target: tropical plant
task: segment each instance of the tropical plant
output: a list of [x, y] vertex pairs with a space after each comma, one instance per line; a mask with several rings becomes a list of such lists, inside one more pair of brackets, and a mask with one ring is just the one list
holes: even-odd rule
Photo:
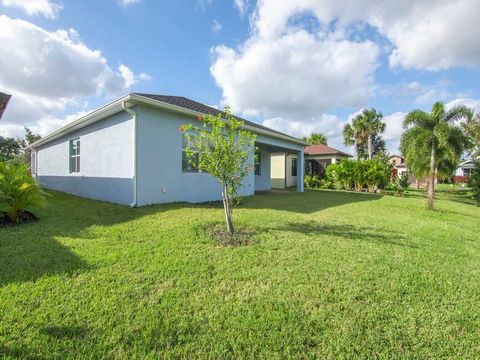
[[427, 192], [427, 207], [432, 210], [434, 206], [434, 197], [435, 181], [440, 159], [447, 159], [453, 163], [458, 163], [465, 148], [465, 138], [461, 128], [454, 124], [455, 122], [472, 116], [472, 110], [465, 106], [459, 105], [447, 110], [442, 102], [438, 102], [434, 104], [430, 113], [425, 112], [421, 110], [414, 110], [406, 115], [403, 125], [406, 130], [402, 136], [401, 145], [402, 152], [405, 157], [408, 168], [418, 179], [427, 176], [428, 183]]
[[309, 143], [313, 145], [321, 144], [322, 145], [327, 145], [328, 140], [325, 134], [321, 133], [313, 133], [308, 137], [303, 137], [302, 140]]
[[320, 188], [321, 184], [321, 181], [319, 177], [320, 176], [308, 174], [304, 176], [304, 182], [305, 188], [313, 189], [317, 189]]
[[468, 184], [467, 184], [470, 190], [472, 191], [474, 200], [476, 201], [476, 205], [480, 207], [480, 161], [477, 161], [475, 165], [475, 166], [470, 173], [468, 180]]
[[397, 196], [402, 196], [405, 194], [409, 187], [409, 182], [408, 175], [403, 174], [405, 175], [399, 176], [397, 176], [394, 182], [394, 188]]
[[238, 191], [243, 185], [243, 180], [253, 169], [251, 155], [253, 153], [256, 136], [250, 132], [243, 129], [243, 122], [231, 115], [230, 109], [226, 107], [223, 114], [219, 112], [217, 116], [209, 115], [203, 117], [199, 115], [198, 120], [202, 123], [201, 127], [190, 124], [182, 125], [179, 130], [184, 133], [185, 139], [188, 145], [185, 150], [186, 155], [191, 166], [209, 174], [217, 179], [222, 187], [222, 197], [225, 215], [227, 230], [230, 235], [234, 235], [234, 230], [232, 217], [233, 207], [238, 201]]
[[13, 224], [18, 224], [20, 215], [24, 211], [40, 207], [44, 205], [46, 195], [35, 179], [30, 176], [29, 171], [29, 166], [26, 164], [0, 163], [0, 204], [2, 204], [2, 210], [4, 210]]
[[368, 188], [368, 192], [375, 192], [381, 184], [383, 184], [387, 182], [389, 175], [389, 169], [379, 160], [368, 160], [364, 162], [365, 166], [364, 165], [365, 169], [361, 169], [364, 171], [364, 178]]
[[370, 163], [368, 161], [364, 161], [358, 160], [360, 161], [349, 161], [344, 163], [344, 165], [348, 165], [347, 169], [350, 171], [351, 176], [354, 186], [356, 192], [361, 192], [363, 188], [367, 181], [367, 172], [369, 168]]

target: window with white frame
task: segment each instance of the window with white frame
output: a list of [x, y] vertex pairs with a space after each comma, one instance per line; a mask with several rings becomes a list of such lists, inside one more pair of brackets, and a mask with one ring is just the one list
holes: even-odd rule
[[[199, 173], [199, 171], [198, 167], [194, 166], [194, 164], [192, 164], [192, 160], [194, 163], [198, 163], [199, 153], [193, 146], [193, 145], [189, 143], [185, 134], [182, 134], [182, 172], [187, 173]], [[193, 159], [189, 159], [187, 155], [186, 151], [187, 147], [191, 151], [195, 153]]]
[[70, 140], [70, 173], [79, 173], [80, 171], [80, 140], [81, 139], [78, 138]]

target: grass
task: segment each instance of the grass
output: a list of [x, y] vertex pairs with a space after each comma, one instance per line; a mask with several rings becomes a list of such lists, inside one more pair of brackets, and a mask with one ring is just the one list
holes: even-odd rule
[[218, 204], [202, 205], [175, 204], [131, 209], [56, 193], [49, 199], [49, 207], [37, 213], [41, 220], [37, 223], [0, 229], [0, 356], [29, 358], [113, 358], [124, 359], [147, 358], [419, 358], [476, 358], [480, 352], [480, 209], [472, 205], [467, 195], [440, 192], [435, 213], [424, 209], [424, 200], [415, 193], [407, 198], [328, 191], [311, 191], [303, 194], [292, 193], [284, 196], [262, 195], [246, 199], [234, 215], [237, 226], [255, 228], [259, 233], [254, 245], [237, 247], [219, 246], [204, 234], [205, 224], [222, 223], [224, 214]]

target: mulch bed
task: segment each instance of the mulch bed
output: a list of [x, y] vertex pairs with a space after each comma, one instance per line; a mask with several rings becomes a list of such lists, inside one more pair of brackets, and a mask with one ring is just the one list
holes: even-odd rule
[[234, 235], [232, 236], [228, 233], [226, 229], [224, 224], [209, 224], [204, 226], [204, 230], [207, 236], [214, 240], [218, 245], [225, 246], [246, 246], [251, 245], [257, 243], [257, 240], [255, 238], [256, 233], [255, 230], [249, 228], [239, 227], [234, 229]]
[[34, 214], [28, 211], [22, 211], [20, 214], [19, 224], [14, 224], [8, 216], [6, 212], [0, 212], [0, 227], [13, 226], [21, 224], [29, 223], [37, 221], [38, 219]]

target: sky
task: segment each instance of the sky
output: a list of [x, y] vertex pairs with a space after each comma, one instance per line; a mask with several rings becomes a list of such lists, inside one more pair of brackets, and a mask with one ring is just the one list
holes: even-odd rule
[[385, 137], [390, 153], [398, 153], [404, 114], [414, 109], [429, 110], [435, 101], [444, 101], [448, 106], [463, 103], [480, 112], [480, 32], [475, 30], [480, 14], [480, 0], [365, 0], [356, 2], [349, 0], [102, 0], [64, 1], [56, 0], [0, 0], [0, 91], [14, 95], [0, 123], [0, 136], [22, 136], [24, 126], [44, 135], [129, 92], [141, 92], [182, 96], [219, 108], [229, 105], [235, 114], [294, 136], [307, 136], [314, 131], [326, 133], [330, 146], [352, 152], [343, 144], [342, 131], [345, 124], [366, 107], [374, 107], [383, 114], [386, 125]]

